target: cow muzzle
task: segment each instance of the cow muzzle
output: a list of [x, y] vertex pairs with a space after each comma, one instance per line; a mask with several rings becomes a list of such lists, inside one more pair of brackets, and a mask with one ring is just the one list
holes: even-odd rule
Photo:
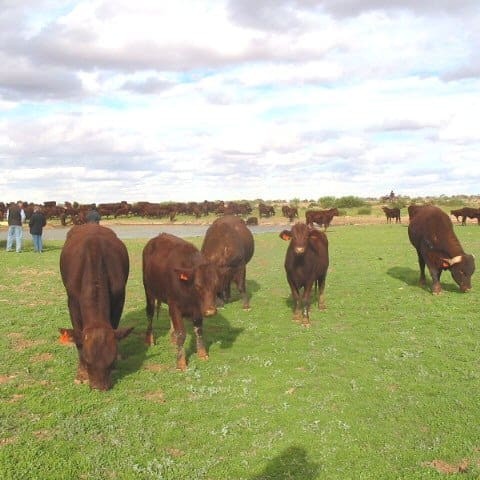
[[300, 255], [304, 254], [305, 250], [305, 248], [303, 247], [295, 247], [294, 251], [296, 255]]
[[205, 317], [207, 317], [215, 315], [217, 313], [217, 309], [215, 306], [211, 306], [211, 307], [206, 308], [203, 313]]

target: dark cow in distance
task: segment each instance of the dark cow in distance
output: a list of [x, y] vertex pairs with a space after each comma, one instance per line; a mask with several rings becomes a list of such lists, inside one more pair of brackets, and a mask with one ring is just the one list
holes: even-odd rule
[[394, 220], [395, 218], [395, 223], [401, 223], [401, 221], [400, 208], [397, 207], [391, 208], [384, 206], [383, 205], [382, 209], [386, 216], [387, 222], [387, 223], [391, 223], [393, 218]]
[[288, 218], [290, 222], [293, 222], [296, 216], [298, 219], [298, 208], [296, 207], [292, 207], [288, 205], [284, 205], [283, 207], [282, 205], [282, 213], [284, 217]]
[[480, 208], [464, 207], [461, 208], [456, 210], [451, 210], [451, 215], [455, 216], [458, 223], [460, 217], [462, 217], [461, 224], [466, 227], [466, 219], [468, 218], [475, 219], [476, 217], [478, 225], [480, 226]]
[[73, 329], [60, 329], [63, 336], [72, 338], [78, 350], [79, 360], [76, 381], [80, 383], [89, 383], [91, 388], [106, 390], [111, 387], [111, 372], [118, 353], [117, 341], [128, 335], [133, 328], [118, 328], [125, 301], [125, 289], [129, 271], [129, 259], [126, 247], [113, 231], [97, 224], [86, 224], [72, 227], [68, 234], [60, 256], [60, 272], [68, 297], [68, 306]]
[[[299, 321], [302, 314], [302, 325], [310, 326], [309, 313], [311, 300], [312, 288], [318, 286], [318, 309], [325, 309], [325, 303], [324, 294], [326, 277], [329, 264], [328, 243], [327, 236], [323, 232], [308, 226], [304, 223], [298, 222], [289, 230], [283, 230], [280, 234], [280, 238], [289, 242], [285, 258], [284, 266], [294, 302], [294, 319]], [[303, 287], [303, 294], [300, 293]]]
[[245, 222], [239, 217], [231, 215], [227, 215], [216, 219], [207, 230], [202, 245], [201, 250], [205, 257], [216, 266], [220, 281], [219, 286], [218, 295], [221, 305], [229, 301], [231, 290], [231, 281], [235, 282], [243, 300], [243, 309], [250, 309], [248, 294], [246, 288], [246, 266], [254, 254], [254, 239], [252, 233], [246, 226]]
[[163, 233], [149, 240], [143, 250], [143, 281], [146, 298], [146, 310], [148, 322], [146, 334], [146, 343], [152, 345], [154, 341], [152, 326], [153, 315], [157, 306], [157, 319], [161, 302], [168, 304], [171, 326], [170, 333], [172, 342], [176, 344], [177, 350], [177, 356], [176, 365], [178, 370], [186, 370], [187, 363], [184, 345], [186, 333], [183, 317], [188, 317], [192, 319], [196, 340], [198, 357], [202, 359], [209, 359], [203, 340], [203, 317], [215, 315], [217, 311], [215, 303], [218, 281], [216, 268], [193, 244], [174, 235]]
[[440, 277], [443, 270], [450, 270], [454, 280], [459, 286], [461, 291], [465, 292], [471, 289], [471, 277], [476, 269], [473, 256], [465, 253], [459, 241], [454, 232], [452, 223], [448, 215], [439, 208], [434, 206], [425, 206], [418, 210], [410, 222], [408, 229], [409, 240], [415, 248], [417, 252], [420, 269], [420, 285], [424, 286], [426, 282], [425, 277], [425, 265], [427, 266], [432, 278], [432, 293], [437, 294], [441, 293]]
[[264, 204], [265, 203], [261, 203], [258, 205], [259, 213], [259, 217], [265, 217], [269, 218], [271, 216], [275, 216], [275, 211], [273, 206]]
[[339, 210], [335, 207], [325, 210], [307, 210], [305, 213], [306, 220], [306, 224], [313, 227], [314, 222], [321, 227], [323, 224], [325, 232], [326, 231], [334, 217], [339, 215]]

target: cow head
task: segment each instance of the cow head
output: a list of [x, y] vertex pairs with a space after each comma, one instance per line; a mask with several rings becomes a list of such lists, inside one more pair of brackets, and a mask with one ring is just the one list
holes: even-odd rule
[[293, 226], [291, 230], [283, 230], [280, 234], [280, 238], [287, 241], [290, 241], [290, 245], [296, 255], [302, 255], [304, 254], [311, 239], [322, 235], [322, 233], [304, 223], [299, 222]]
[[461, 291], [465, 292], [471, 289], [471, 277], [475, 270], [475, 263], [473, 255], [468, 254], [464, 254], [451, 258], [443, 259], [446, 267], [450, 269], [452, 276], [454, 280], [459, 286]]
[[206, 317], [217, 314], [216, 303], [216, 294], [219, 283], [218, 273], [214, 264], [202, 258], [203, 259], [192, 268], [176, 268], [175, 272], [180, 283], [185, 289], [193, 290], [192, 293], [198, 300], [198, 304], [202, 315]]
[[108, 390], [112, 387], [111, 372], [118, 354], [118, 341], [129, 335], [134, 327], [114, 329], [102, 326], [84, 329], [79, 336], [73, 329], [60, 329], [63, 340], [69, 338], [74, 340], [77, 346], [80, 358], [79, 361], [79, 372], [77, 376], [77, 380], [83, 381], [83, 377], [86, 373], [90, 387], [99, 390]]

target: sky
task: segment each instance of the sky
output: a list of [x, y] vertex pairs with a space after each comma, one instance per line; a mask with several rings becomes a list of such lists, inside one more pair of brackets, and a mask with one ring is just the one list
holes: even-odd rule
[[0, 201], [63, 202], [97, 203], [123, 201], [284, 200], [353, 196], [378, 198], [392, 191], [404, 196], [479, 195], [480, 187], [480, 1], [469, 0], [169, 0], [0, 0]]

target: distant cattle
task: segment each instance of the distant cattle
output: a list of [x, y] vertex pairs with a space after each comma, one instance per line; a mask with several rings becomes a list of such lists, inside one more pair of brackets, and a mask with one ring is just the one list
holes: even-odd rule
[[268, 217], [273, 216], [275, 215], [275, 211], [273, 206], [267, 205], [263, 203], [258, 204], [259, 213], [259, 217]]
[[475, 219], [476, 217], [478, 225], [480, 226], [480, 208], [464, 207], [461, 208], [456, 210], [451, 210], [451, 215], [455, 216], [457, 220], [458, 221], [459, 221], [459, 217], [463, 217], [462, 218], [461, 222], [463, 226], [466, 226], [466, 219], [468, 218]]
[[67, 294], [69, 312], [73, 329], [60, 329], [63, 335], [72, 338], [77, 347], [79, 358], [76, 381], [83, 383], [88, 382], [93, 389], [106, 390], [111, 387], [111, 371], [117, 356], [117, 341], [128, 335], [133, 328], [118, 328], [125, 301], [125, 289], [129, 271], [129, 259], [126, 247], [111, 229], [95, 224], [86, 224], [73, 227], [68, 233], [60, 257], [60, 272]]
[[306, 222], [307, 225], [312, 226], [315, 222], [319, 226], [324, 226], [324, 230], [327, 230], [334, 216], [338, 216], [339, 212], [337, 208], [332, 208], [325, 210], [308, 210], [305, 212]]
[[254, 226], [258, 225], [258, 218], [256, 217], [248, 217], [246, 221], [246, 224], [250, 226]]
[[411, 220], [408, 229], [409, 238], [417, 252], [420, 269], [420, 283], [423, 287], [426, 283], [425, 274], [425, 265], [427, 266], [432, 278], [432, 293], [437, 294], [441, 293], [440, 277], [443, 270], [450, 270], [453, 278], [463, 292], [471, 289], [471, 277], [476, 269], [473, 256], [465, 253], [459, 241], [454, 232], [452, 223], [448, 215], [439, 208], [434, 206], [425, 206], [418, 210]]
[[[283, 230], [280, 234], [280, 238], [290, 242], [286, 252], [284, 266], [294, 302], [294, 319], [298, 321], [302, 318], [302, 323], [306, 326], [310, 325], [309, 312], [313, 286], [318, 287], [318, 309], [325, 309], [325, 303], [324, 294], [326, 277], [329, 264], [328, 239], [324, 233], [308, 226], [300, 221], [289, 230]], [[300, 292], [303, 287], [303, 294]]]
[[381, 207], [385, 214], [387, 219], [387, 223], [391, 223], [392, 219], [395, 219], [396, 224], [397, 223], [401, 223], [400, 209], [396, 207], [392, 208], [390, 208], [385, 206]]
[[201, 250], [205, 257], [215, 265], [216, 265], [219, 277], [219, 299], [221, 304], [229, 301], [231, 290], [231, 281], [235, 282], [243, 300], [243, 308], [247, 310], [250, 306], [246, 286], [246, 266], [252, 257], [254, 252], [254, 241], [253, 236], [243, 220], [236, 216], [228, 215], [215, 220], [212, 224], [206, 231]]
[[296, 207], [292, 207], [287, 205], [283, 205], [285, 206], [282, 206], [282, 213], [284, 217], [288, 218], [290, 222], [293, 222], [295, 218], [298, 218], [298, 208]]
[[184, 346], [186, 335], [183, 317], [191, 318], [196, 336], [197, 352], [198, 357], [207, 360], [208, 356], [203, 339], [203, 317], [215, 315], [217, 310], [215, 304], [218, 281], [216, 268], [193, 244], [171, 234], [162, 233], [149, 240], [143, 250], [143, 281], [146, 298], [146, 310], [148, 322], [146, 337], [146, 342], [151, 345], [154, 341], [152, 326], [153, 315], [157, 306], [157, 318], [162, 301], [168, 305], [171, 324], [170, 334], [171, 340], [177, 347], [177, 358], [176, 365], [179, 370], [186, 370], [187, 362]]

